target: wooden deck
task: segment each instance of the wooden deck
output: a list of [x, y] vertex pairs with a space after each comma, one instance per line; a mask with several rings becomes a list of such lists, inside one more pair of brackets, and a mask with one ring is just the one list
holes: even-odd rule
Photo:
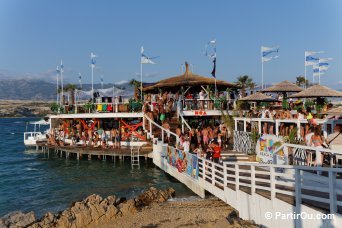
[[[113, 157], [131, 157], [131, 147], [124, 146], [120, 148], [106, 148], [106, 149], [99, 147], [80, 146], [74, 145], [64, 146], [60, 146], [48, 145], [47, 143], [39, 142], [37, 144], [37, 148], [41, 149], [42, 151], [47, 152], [53, 151], [60, 156], [70, 157], [71, 156], [76, 156], [78, 160], [84, 156], [88, 156], [88, 159], [91, 159], [91, 156], [97, 156], [106, 159], [106, 156]], [[151, 144], [146, 144], [140, 148], [139, 155], [140, 156], [148, 157], [152, 152], [153, 148]], [[139, 147], [134, 147], [135, 150]]]

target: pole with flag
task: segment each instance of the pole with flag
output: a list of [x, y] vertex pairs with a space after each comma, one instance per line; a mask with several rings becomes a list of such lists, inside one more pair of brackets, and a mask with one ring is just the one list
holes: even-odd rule
[[[316, 69], [317, 72], [317, 67], [318, 69], [318, 75], [319, 85], [321, 81], [320, 79], [322, 78], [320, 76], [326, 72], [330, 66], [329, 65], [328, 61], [330, 61], [334, 59], [332, 58], [320, 58], [318, 63], [318, 67], [317, 66]], [[315, 74], [315, 70], [314, 68], [314, 72]]]
[[[216, 39], [213, 39], [206, 44], [205, 49], [205, 56], [209, 57], [213, 62], [213, 69], [211, 73], [215, 80], [215, 97], [217, 96], [217, 92], [216, 75], [216, 60], [217, 56], [216, 49]], [[212, 47], [213, 52], [212, 54], [208, 54], [208, 51], [209, 47]]]
[[61, 83], [61, 97], [60, 101], [62, 102], [62, 105], [64, 105], [64, 94], [62, 93], [64, 93], [63, 89], [64, 91], [63, 84], [63, 78], [64, 66], [62, 60], [61, 61], [60, 67]]
[[279, 57], [278, 55], [274, 56], [268, 56], [271, 55], [273, 53], [278, 53], [279, 51], [279, 47], [269, 47], [261, 46], [261, 54], [262, 72], [262, 80], [261, 85], [263, 90], [264, 88], [264, 70], [263, 66], [264, 62], [266, 62], [270, 61]]
[[58, 65], [56, 68], [56, 70], [57, 76], [56, 74], [57, 78], [56, 76], [57, 84], [57, 93], [56, 100], [56, 104], [59, 104], [59, 90], [58, 92], [59, 88], [59, 76], [60, 70]]
[[[318, 60], [319, 62], [319, 58], [314, 56], [314, 55], [319, 54], [324, 52], [322, 51], [305, 51], [305, 81], [306, 83], [307, 74], [306, 67], [309, 66], [313, 66], [315, 65]], [[314, 77], [313, 75], [313, 82], [315, 82]], [[306, 84], [305, 82], [305, 86], [306, 88]]]
[[80, 89], [82, 89], [82, 77], [81, 73], [78, 73], [78, 77]]
[[94, 102], [94, 90], [93, 83], [94, 75], [94, 71], [96, 60], [95, 58], [97, 57], [92, 51], [90, 57], [91, 58], [91, 62], [92, 78], [92, 102]]
[[151, 60], [159, 57], [158, 56], [156, 57], [151, 57], [153, 58], [147, 57], [144, 53], [144, 49], [142, 45], [141, 47], [141, 59], [140, 64], [141, 62], [140, 81], [140, 94], [141, 92], [140, 97], [142, 101], [143, 99], [143, 91], [142, 93], [143, 85], [143, 70], [142, 65], [145, 64], [155, 64], [155, 62]]

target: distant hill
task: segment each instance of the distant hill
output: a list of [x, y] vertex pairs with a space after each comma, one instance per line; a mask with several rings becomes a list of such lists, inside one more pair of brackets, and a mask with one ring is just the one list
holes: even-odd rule
[[[56, 84], [50, 83], [43, 80], [31, 79], [4, 79], [0, 81], [0, 99], [5, 100], [52, 100], [56, 99]], [[123, 82], [125, 83], [116, 84], [115, 87], [121, 89], [129, 91], [133, 91], [133, 87], [127, 82]], [[83, 84], [83, 90], [91, 90], [91, 84]], [[108, 88], [113, 87], [113, 84], [104, 84], [104, 88]], [[101, 88], [101, 84], [94, 84], [95, 89]]]

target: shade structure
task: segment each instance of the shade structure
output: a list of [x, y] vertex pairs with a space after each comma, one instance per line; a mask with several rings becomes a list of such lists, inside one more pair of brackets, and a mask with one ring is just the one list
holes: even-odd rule
[[296, 85], [296, 84], [286, 80], [268, 88], [263, 89], [261, 92], [295, 92], [299, 92], [304, 90], [304, 89]]
[[325, 86], [319, 85], [314, 85], [303, 91], [289, 96], [291, 98], [308, 98], [327, 97], [342, 97], [342, 92], [339, 92], [335, 90], [329, 88]]
[[[159, 81], [153, 85], [148, 86], [143, 88], [143, 92], [147, 92], [159, 89], [159, 88], [164, 89], [166, 88], [171, 89], [178, 89], [182, 86], [186, 86], [215, 85], [215, 78], [211, 77], [206, 77], [198, 75], [192, 73], [189, 68], [187, 62], [186, 65], [186, 70], [184, 74], [172, 77], [162, 80]], [[216, 80], [216, 84], [217, 88], [241, 88], [237, 84], [233, 83], [226, 82], [221, 80]]]
[[241, 101], [247, 101], [264, 102], [274, 102], [278, 100], [272, 97], [259, 92], [256, 93], [255, 93], [246, 97], [239, 99]]
[[342, 115], [342, 106], [338, 107], [337, 107], [330, 110], [326, 112], [326, 114], [331, 115], [337, 115], [335, 116], [340, 115]]

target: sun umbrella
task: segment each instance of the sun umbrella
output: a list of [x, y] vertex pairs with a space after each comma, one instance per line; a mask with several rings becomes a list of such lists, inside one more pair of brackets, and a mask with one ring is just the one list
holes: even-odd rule
[[342, 92], [339, 92], [335, 90], [329, 88], [325, 86], [319, 85], [314, 85], [303, 91], [289, 96], [291, 98], [309, 98], [328, 97], [342, 97]]

